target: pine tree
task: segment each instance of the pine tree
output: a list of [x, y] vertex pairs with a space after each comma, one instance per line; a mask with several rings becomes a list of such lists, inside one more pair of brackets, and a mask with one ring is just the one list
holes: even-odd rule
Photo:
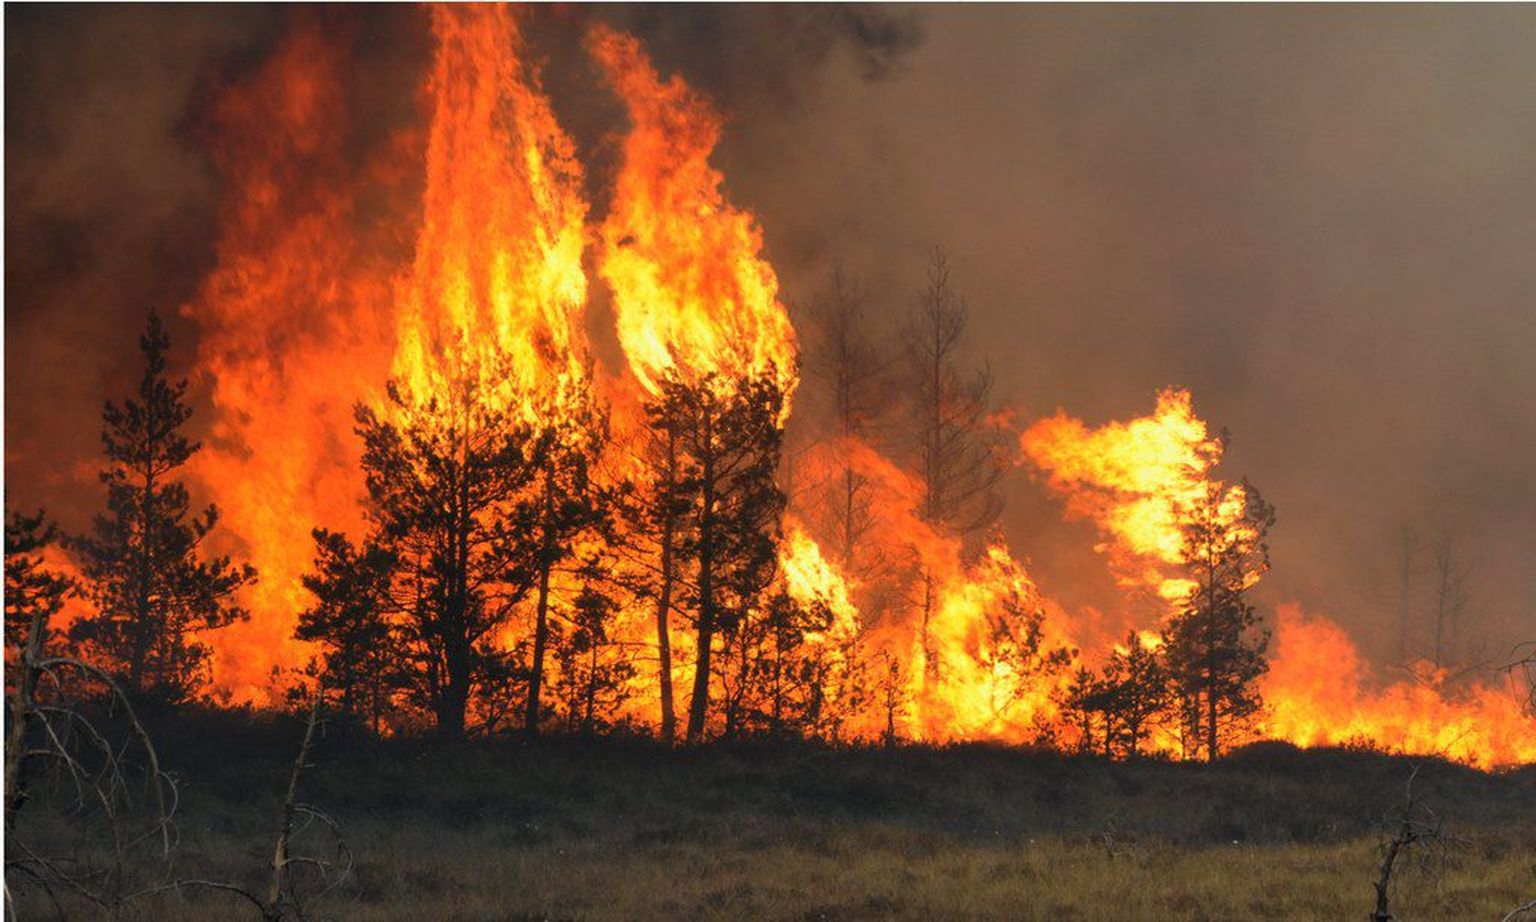
[[1168, 672], [1158, 651], [1144, 644], [1133, 630], [1111, 654], [1096, 689], [1096, 704], [1104, 719], [1106, 754], [1135, 758], [1140, 754], [1142, 744], [1167, 715], [1171, 697]]
[[542, 498], [533, 488], [547, 460], [548, 437], [510, 411], [484, 381], [497, 380], [497, 375], [464, 374], [443, 397], [415, 398], [394, 381], [387, 387], [388, 407], [382, 412], [360, 404], [356, 411], [357, 430], [364, 442], [363, 463], [374, 542], [391, 555], [390, 608], [398, 613], [397, 633], [405, 702], [430, 713], [439, 733], [450, 740], [464, 736], [470, 703], [504, 690], [513, 678], [512, 661], [494, 635], [538, 582]]
[[196, 636], [246, 618], [248, 614], [231, 600], [239, 589], [255, 580], [255, 571], [247, 565], [236, 566], [227, 556], [205, 557], [200, 546], [219, 521], [215, 505], [193, 515], [188, 490], [175, 476], [201, 447], [181, 433], [192, 412], [185, 402], [187, 380], [169, 381], [165, 374], [169, 337], [153, 312], [140, 342], [146, 365], [136, 397], [105, 405], [102, 438], [107, 463], [99, 476], [107, 490], [107, 511], [95, 518], [93, 532], [68, 542], [83, 560], [84, 593], [97, 611], [73, 625], [72, 637], [90, 646], [94, 656], [137, 694], [151, 693], [168, 701], [183, 701], [206, 684], [210, 651]]
[[779, 420], [784, 396], [769, 374], [727, 382], [711, 375], [697, 383], [668, 382], [647, 411], [654, 431], [676, 433], [670, 507], [674, 511], [672, 549], [679, 563], [686, 563], [692, 579], [675, 587], [694, 616], [697, 649], [686, 736], [690, 743], [703, 737], [708, 716], [714, 647], [721, 636], [728, 636], [771, 582], [776, 570], [776, 549], [785, 499], [775, 480], [782, 444]]
[[[1212, 762], [1219, 756], [1223, 743], [1258, 712], [1263, 704], [1255, 682], [1268, 667], [1264, 656], [1270, 634], [1259, 627], [1259, 615], [1248, 599], [1248, 591], [1270, 567], [1266, 534], [1275, 521], [1273, 508], [1245, 481], [1239, 495], [1218, 484], [1208, 484], [1199, 500], [1191, 505], [1182, 524], [1184, 565], [1194, 585], [1182, 610], [1172, 618], [1164, 633], [1167, 666], [1177, 693], [1187, 738]], [[1241, 509], [1233, 514], [1233, 502], [1241, 502]]]
[[[968, 320], [968, 307], [951, 285], [949, 263], [942, 251], [934, 250], [927, 272], [927, 282], [904, 330], [911, 398], [910, 440], [917, 476], [923, 491], [919, 514], [929, 524], [963, 536], [973, 534], [993, 522], [1002, 509], [996, 488], [1004, 469], [995, 439], [987, 424], [992, 378], [985, 368], [970, 373], [961, 370], [961, 351]], [[929, 632], [937, 592], [932, 573], [919, 574], [920, 639], [930, 673], [940, 661], [931, 648]]]
[[781, 588], [749, 611], [727, 635], [718, 669], [724, 717], [724, 734], [728, 737], [757, 733], [771, 736], [812, 735], [823, 722], [831, 660], [825, 637], [833, 621], [830, 609], [820, 602], [801, 603]]
[[889, 651], [881, 650], [874, 657], [873, 665], [877, 678], [875, 698], [884, 720], [881, 735], [882, 746], [893, 749], [899, 740], [898, 722], [907, 715], [911, 697], [901, 660]]
[[609, 632], [617, 606], [613, 599], [589, 584], [580, 591], [570, 606], [569, 627], [555, 646], [559, 671], [555, 686], [556, 698], [562, 703], [566, 733], [590, 735], [600, 727], [608, 725], [627, 699], [629, 684], [636, 671], [623, 646], [612, 639]]
[[531, 735], [537, 733], [543, 711], [541, 698], [549, 636], [551, 580], [557, 571], [575, 557], [575, 544], [584, 534], [612, 538], [613, 490], [597, 485], [591, 471], [607, 442], [608, 419], [594, 404], [586, 382], [546, 429], [547, 446], [539, 473], [539, 498], [536, 528], [538, 535], [534, 623], [524, 713], [524, 730]]
[[58, 532], [40, 509], [35, 515], [7, 511], [5, 520], [4, 541], [4, 626], [6, 643], [19, 654], [27, 649], [34, 622], [45, 636], [51, 619], [61, 611], [66, 601], [75, 590], [74, 581], [53, 571], [42, 558], [41, 552], [58, 539]]
[[300, 614], [296, 638], [320, 644], [322, 652], [319, 666], [324, 688], [337, 698], [331, 708], [338, 714], [366, 723], [376, 734], [389, 707], [399, 677], [392, 618], [391, 575], [396, 562], [390, 551], [371, 543], [357, 548], [341, 533], [316, 528], [313, 532], [316, 549], [314, 570], [302, 578], [303, 585], [316, 598], [316, 604]]
[[874, 535], [877, 523], [874, 507], [876, 484], [856, 467], [851, 452], [855, 443], [869, 443], [875, 438], [889, 408], [891, 392], [890, 363], [876, 344], [875, 332], [867, 321], [862, 289], [838, 270], [832, 274], [829, 296], [817, 304], [813, 314], [815, 335], [808, 346], [808, 370], [827, 404], [825, 435], [833, 447], [834, 466], [829, 479], [822, 487], [822, 505], [837, 563], [843, 572], [866, 585], [883, 572], [886, 563]]

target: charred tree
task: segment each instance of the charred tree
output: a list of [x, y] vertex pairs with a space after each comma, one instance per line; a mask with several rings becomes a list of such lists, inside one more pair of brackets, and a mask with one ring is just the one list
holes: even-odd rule
[[231, 601], [236, 591], [256, 579], [250, 566], [233, 564], [228, 556], [207, 557], [200, 546], [219, 521], [214, 504], [194, 515], [188, 491], [175, 475], [201, 448], [181, 433], [193, 410], [185, 403], [187, 380], [169, 381], [165, 373], [169, 338], [153, 311], [139, 344], [146, 364], [136, 396], [104, 406], [102, 440], [106, 462], [99, 476], [107, 491], [107, 510], [95, 518], [92, 533], [68, 541], [82, 561], [84, 593], [96, 612], [74, 623], [72, 638], [89, 645], [94, 659], [102, 663], [136, 695], [152, 694], [173, 702], [187, 699], [205, 684], [208, 648], [194, 639], [197, 633], [220, 628], [247, 617], [247, 613]]
[[825, 432], [834, 449], [834, 470], [823, 488], [825, 514], [840, 570], [867, 584], [882, 568], [883, 560], [870, 539], [877, 524], [873, 506], [875, 484], [855, 466], [851, 452], [857, 444], [873, 442], [887, 414], [892, 393], [890, 363], [877, 343], [876, 334], [867, 321], [863, 291], [838, 269], [832, 275], [829, 295], [817, 304], [813, 312], [815, 334], [808, 348], [807, 370], [827, 403], [828, 417]]
[[1449, 535], [1443, 535], [1435, 545], [1433, 559], [1435, 586], [1435, 619], [1433, 629], [1433, 663], [1437, 669], [1451, 666], [1458, 661], [1462, 621], [1469, 599], [1467, 584], [1472, 569]]
[[[1207, 484], [1202, 497], [1187, 510], [1183, 523], [1183, 556], [1188, 575], [1194, 585], [1181, 611], [1171, 619], [1164, 633], [1167, 665], [1178, 695], [1189, 739], [1196, 740], [1210, 762], [1218, 757], [1224, 739], [1261, 709], [1262, 701], [1255, 683], [1268, 667], [1264, 655], [1270, 635], [1259, 627], [1259, 616], [1246, 594], [1270, 565], [1266, 535], [1275, 520], [1274, 511], [1253, 488], [1244, 482], [1241, 497], [1217, 484]], [[1234, 502], [1241, 502], [1240, 510], [1231, 509]]]

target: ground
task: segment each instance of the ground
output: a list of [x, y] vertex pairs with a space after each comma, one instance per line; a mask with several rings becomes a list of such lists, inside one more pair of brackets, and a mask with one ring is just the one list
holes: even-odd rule
[[[1367, 919], [1386, 814], [1402, 802], [1406, 780], [1418, 765], [1415, 792], [1456, 840], [1425, 858], [1411, 854], [1395, 879], [1392, 908], [1401, 919], [1496, 919], [1536, 893], [1536, 767], [1491, 774], [1439, 761], [1344, 750], [1300, 751], [1280, 743], [1252, 746], [1213, 766], [1150, 762], [1124, 763], [988, 746], [847, 750], [796, 744], [721, 745], [672, 751], [641, 740], [495, 740], [446, 749], [417, 741], [367, 742], [329, 732], [318, 742], [300, 797], [336, 816], [358, 861], [349, 883], [304, 905], [307, 917], [350, 919], [959, 919]], [[165, 762], [182, 779], [177, 874], [265, 888], [281, 797], [301, 729], [292, 722], [226, 715], [163, 723], [156, 731]], [[254, 907], [226, 893], [156, 897], [140, 906], [140, 917], [158, 919], [256, 918]], [[56, 915], [38, 894], [13, 882], [21, 918]], [[325, 840], [309, 830], [295, 850], [315, 849]], [[38, 812], [31, 833], [47, 839], [46, 814]]]

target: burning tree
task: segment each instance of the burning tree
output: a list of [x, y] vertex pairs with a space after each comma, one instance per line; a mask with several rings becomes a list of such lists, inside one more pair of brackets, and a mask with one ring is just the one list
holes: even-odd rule
[[[575, 382], [576, 389], [569, 400], [557, 404], [558, 413], [544, 426], [548, 444], [539, 472], [537, 532], [535, 619], [523, 728], [531, 735], [537, 732], [542, 712], [541, 700], [546, 650], [550, 642], [551, 579], [562, 566], [576, 557], [576, 542], [582, 537], [612, 539], [613, 488], [597, 485], [591, 473], [607, 442], [608, 419], [592, 400], [588, 380], [583, 376]], [[591, 620], [601, 609], [590, 607], [596, 597], [590, 591], [576, 601], [575, 610], [588, 613], [584, 626], [578, 623], [576, 636], [594, 645], [601, 640], [604, 617]]]
[[832, 463], [824, 483], [817, 485], [836, 561], [842, 572], [866, 585], [884, 574], [888, 566], [875, 533], [879, 520], [876, 514], [879, 484], [855, 464], [852, 454], [856, 445], [872, 442], [894, 395], [888, 359], [875, 343], [875, 332], [867, 322], [862, 289], [838, 270], [831, 275], [830, 294], [814, 306], [815, 333], [807, 348], [807, 371], [829, 406], [824, 436], [831, 444]]
[[1259, 711], [1263, 702], [1255, 683], [1267, 668], [1265, 654], [1270, 634], [1258, 628], [1260, 618], [1246, 593], [1270, 567], [1266, 535], [1275, 520], [1274, 509], [1246, 482], [1230, 489], [1218, 483], [1207, 483], [1198, 500], [1187, 507], [1182, 523], [1183, 561], [1193, 586], [1182, 609], [1172, 617], [1164, 633], [1168, 669], [1179, 699], [1179, 708], [1188, 747], [1198, 752], [1202, 746], [1207, 760], [1215, 761], [1225, 740]]
[[206, 683], [209, 648], [195, 638], [198, 632], [218, 629], [248, 616], [231, 599], [238, 590], [254, 581], [256, 572], [248, 565], [234, 565], [228, 556], [207, 557], [200, 548], [219, 520], [214, 504], [194, 516], [187, 487], [174, 476], [201, 447], [181, 433], [192, 412], [185, 402], [187, 380], [169, 381], [165, 374], [169, 337], [153, 311], [139, 343], [146, 363], [136, 397], [104, 406], [102, 440], [107, 463], [99, 476], [107, 491], [107, 512], [96, 517], [92, 533], [68, 541], [83, 563], [83, 591], [95, 610], [72, 625], [72, 638], [88, 645], [94, 659], [125, 683], [130, 694], [153, 694], [171, 702], [186, 700]]
[[590, 735], [600, 726], [608, 724], [627, 698], [627, 685], [635, 674], [634, 666], [623, 645], [615, 640], [610, 634], [617, 605], [614, 599], [589, 584], [578, 593], [570, 606], [569, 627], [556, 645], [556, 657], [559, 668], [554, 695], [561, 703], [565, 732]]
[[1067, 695], [1067, 710], [1074, 715], [1081, 735], [1080, 744], [1085, 750], [1093, 747], [1095, 716], [1100, 730], [1099, 736], [1104, 755], [1134, 758], [1140, 754], [1142, 745], [1167, 716], [1172, 697], [1169, 672], [1156, 645], [1133, 631], [1112, 652], [1100, 675], [1096, 676], [1085, 669], [1078, 670]]

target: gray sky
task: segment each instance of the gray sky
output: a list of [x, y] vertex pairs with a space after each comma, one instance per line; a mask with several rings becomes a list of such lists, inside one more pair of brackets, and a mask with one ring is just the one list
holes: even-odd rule
[[[1114, 6], [928, 7], [891, 12], [831, 8], [633, 9], [610, 11], [649, 38], [660, 60], [711, 90], [733, 117], [719, 158], [735, 199], [759, 212], [790, 301], [809, 301], [835, 260], [865, 280], [874, 312], [894, 329], [921, 279], [925, 251], [942, 244], [971, 306], [974, 355], [992, 364], [999, 402], [1032, 415], [1062, 408], [1093, 423], [1148, 412], [1159, 386], [1188, 385], [1202, 416], [1232, 431], [1227, 475], [1249, 477], [1279, 509], [1269, 600], [1295, 599], [1354, 628], [1371, 653], [1389, 650], [1396, 531], [1410, 522], [1428, 539], [1445, 530], [1475, 562], [1470, 610], [1492, 655], [1536, 630], [1536, 81], [1536, 10], [1526, 7]], [[131, 337], [151, 303], [172, 313], [208, 266], [218, 185], [189, 128], [210, 85], [261, 55], [282, 17], [265, 8], [6, 9], [6, 473], [11, 503], [57, 507], [80, 523], [80, 463], [95, 453], [98, 401], [132, 377]], [[1060, 524], [1057, 505], [1021, 469], [1008, 485], [1007, 531], [1048, 591], [1070, 602], [1104, 602], [1109, 586], [1086, 526]], [[580, 10], [544, 20], [554, 93], [599, 185], [613, 148], [601, 139], [611, 108], [568, 55]], [[388, 12], [383, 34], [420, 31], [411, 12]], [[198, 331], [179, 322], [185, 355]]]

